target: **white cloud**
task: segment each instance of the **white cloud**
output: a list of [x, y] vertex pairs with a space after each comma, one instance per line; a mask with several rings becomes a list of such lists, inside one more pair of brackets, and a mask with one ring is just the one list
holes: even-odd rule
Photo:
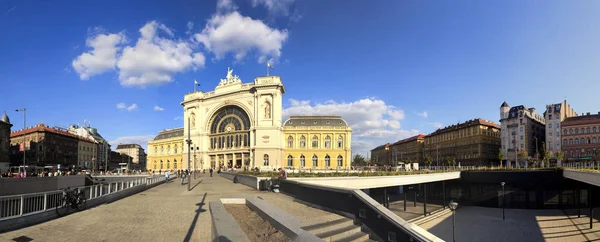
[[189, 21], [187, 24], [187, 27], [186, 34], [190, 35], [192, 32], [192, 30], [194, 26], [193, 22]]
[[[199, 43], [203, 44], [205, 48], [215, 54], [216, 59], [222, 59], [229, 53], [233, 54], [236, 60], [241, 61], [250, 51], [256, 51], [258, 62], [263, 63], [269, 59], [276, 59], [280, 57], [283, 43], [288, 39], [288, 31], [285, 29], [282, 30], [271, 28], [261, 21], [253, 19], [249, 17], [243, 16], [237, 11], [227, 13], [217, 13], [209, 20], [201, 33], [195, 34], [195, 38]], [[220, 1], [219, 3], [224, 2], [228, 1]]]
[[[122, 32], [117, 34], [99, 34], [87, 38], [85, 45], [93, 49], [80, 55], [71, 62], [74, 69], [79, 75], [81, 80], [86, 80], [90, 77], [114, 69], [117, 59], [117, 53], [119, 49], [118, 45], [123, 43], [127, 40]], [[96, 33], [101, 29], [96, 28]]]
[[401, 129], [400, 121], [404, 119], [404, 111], [387, 104], [383, 101], [375, 98], [367, 98], [351, 102], [338, 102], [330, 100], [322, 103], [317, 103], [313, 104], [309, 101], [290, 100], [291, 105], [283, 110], [283, 115], [286, 120], [289, 116], [296, 115], [339, 115], [353, 128], [353, 153], [365, 153], [376, 146], [364, 147], [365, 144], [381, 144], [407, 138], [419, 134], [419, 130], [405, 130]]
[[153, 110], [154, 108], [154, 111], [162, 111], [165, 109], [163, 108], [158, 106], [154, 106]]
[[143, 135], [141, 136], [124, 136], [116, 138], [115, 140], [109, 141], [113, 150], [120, 144], [138, 144], [142, 146], [146, 151], [146, 153], [148, 153], [147, 146], [148, 141], [153, 140], [155, 136], [156, 135]]
[[[160, 24], [155, 21], [149, 22], [140, 29], [141, 36], [134, 47], [129, 46], [125, 47], [117, 63], [119, 70], [119, 78], [122, 86], [138, 86], [142, 87], [152, 84], [162, 84], [172, 82], [174, 74], [185, 71], [191, 68], [195, 70], [204, 66], [205, 60], [203, 53], [193, 51], [192, 44], [182, 40], [172, 40], [173, 32], [163, 24]], [[160, 33], [168, 37], [161, 37]]]
[[137, 109], [137, 104], [134, 104], [136, 103], [129, 105], [131, 106], [128, 106], [124, 103], [121, 103], [117, 104], [117, 109], [123, 110], [132, 111], [136, 109]]
[[417, 112], [417, 116], [424, 117], [422, 118], [427, 118], [428, 116], [428, 114], [425, 110], [424, 112], [418, 113]]
[[433, 126], [434, 128], [439, 129], [443, 127], [443, 124], [439, 122], [429, 122], [431, 123], [427, 123]]
[[288, 16], [290, 7], [294, 2], [296, 0], [252, 0], [252, 6], [255, 7], [259, 5], [264, 5], [271, 14], [275, 15], [279, 15]]
[[229, 12], [234, 11], [238, 9], [237, 5], [234, 4], [232, 0], [218, 0], [217, 3], [217, 12]]
[[177, 120], [181, 120], [184, 118], [180, 116], [178, 116], [174, 118], [175, 122]]

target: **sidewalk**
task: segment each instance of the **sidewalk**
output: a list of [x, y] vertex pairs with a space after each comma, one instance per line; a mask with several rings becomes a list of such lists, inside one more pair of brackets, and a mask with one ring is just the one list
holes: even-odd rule
[[99, 206], [37, 225], [6, 233], [0, 235], [0, 241], [12, 241], [15, 237], [26, 236], [37, 241], [206, 241], [210, 241], [211, 233], [211, 224], [208, 203], [224, 197], [242, 197], [257, 196], [297, 217], [303, 222], [303, 226], [316, 224], [340, 218], [341, 216], [316, 209], [294, 202], [292, 198], [285, 195], [268, 192], [260, 192], [240, 184], [234, 184], [229, 180], [217, 176], [211, 177], [206, 173], [191, 183], [192, 187], [196, 185], [192, 191], [187, 192], [187, 185], [181, 185], [178, 179], [109, 204]]

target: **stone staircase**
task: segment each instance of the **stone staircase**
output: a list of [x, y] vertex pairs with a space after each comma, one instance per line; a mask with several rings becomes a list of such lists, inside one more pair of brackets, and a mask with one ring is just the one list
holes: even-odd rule
[[361, 227], [354, 224], [353, 220], [343, 217], [341, 218], [322, 223], [320, 223], [302, 227], [305, 230], [328, 242], [334, 241], [339, 242], [359, 242], [374, 241], [369, 239], [369, 234], [362, 232]]

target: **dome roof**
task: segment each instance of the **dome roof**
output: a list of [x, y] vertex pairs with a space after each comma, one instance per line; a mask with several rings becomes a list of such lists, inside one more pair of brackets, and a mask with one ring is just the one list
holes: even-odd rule
[[5, 111], [4, 112], [4, 113], [2, 117], [1, 116], [0, 121], [4, 122], [8, 124], [10, 124], [10, 120]]

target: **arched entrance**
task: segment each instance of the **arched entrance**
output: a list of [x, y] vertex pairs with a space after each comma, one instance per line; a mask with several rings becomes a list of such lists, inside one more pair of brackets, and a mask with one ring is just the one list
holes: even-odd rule
[[216, 112], [212, 116], [209, 123], [209, 142], [210, 140], [209, 152], [211, 167], [216, 167], [221, 166], [228, 167], [241, 167], [250, 165], [250, 130], [251, 124], [249, 116], [242, 108], [234, 105], [229, 105], [221, 108]]

